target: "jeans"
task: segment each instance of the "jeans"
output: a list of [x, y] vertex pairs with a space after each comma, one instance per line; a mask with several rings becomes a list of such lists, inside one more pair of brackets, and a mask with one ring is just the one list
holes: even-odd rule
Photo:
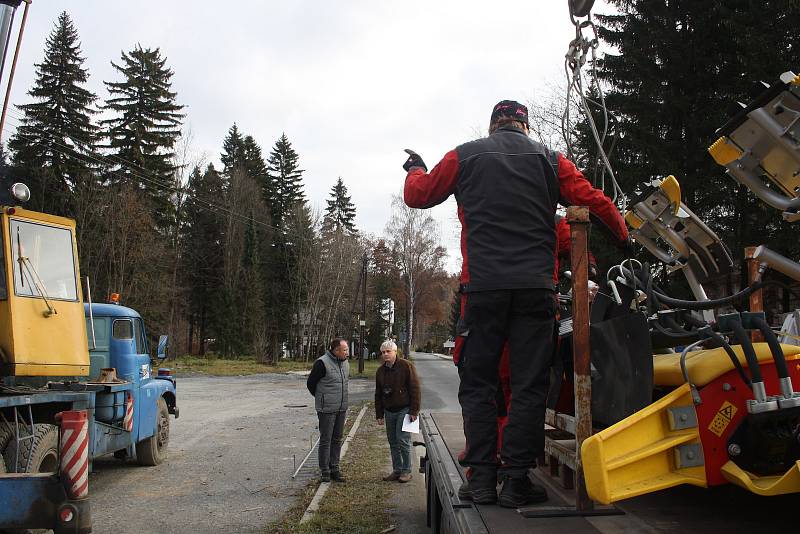
[[463, 345], [461, 356], [459, 399], [461, 405], [467, 446], [464, 464], [487, 473], [489, 479], [496, 477], [498, 368], [504, 343], [508, 338], [511, 396], [511, 404], [500, 453], [503, 474], [514, 477], [526, 475], [527, 469], [536, 465], [535, 458], [544, 452], [544, 426], [545, 402], [549, 386], [549, 373], [553, 358], [554, 317], [555, 313], [553, 292], [545, 289], [518, 289], [475, 292], [467, 294], [464, 318], [468, 332]]
[[391, 453], [393, 472], [397, 474], [411, 474], [411, 433], [402, 431], [403, 422], [405, 415], [409, 413], [409, 408], [407, 407], [395, 412], [384, 410], [384, 422]]
[[343, 430], [347, 411], [342, 411], [329, 413], [317, 412], [319, 421], [320, 439], [318, 449], [318, 462], [322, 474], [328, 474], [339, 471], [339, 464], [342, 441]]

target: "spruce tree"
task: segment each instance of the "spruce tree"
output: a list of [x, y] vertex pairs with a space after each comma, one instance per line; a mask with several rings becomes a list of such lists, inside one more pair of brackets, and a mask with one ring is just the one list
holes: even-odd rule
[[227, 135], [223, 141], [223, 151], [220, 157], [223, 166], [223, 173], [230, 176], [234, 170], [244, 164], [244, 140], [235, 122], [229, 130]]
[[260, 361], [264, 361], [264, 349], [259, 342], [265, 329], [264, 285], [260, 262], [260, 233], [253, 220], [258, 215], [251, 211], [245, 214], [249, 218], [246, 224], [244, 239], [244, 245], [240, 262], [240, 267], [234, 294], [228, 295], [229, 303], [225, 329], [220, 341], [224, 351], [227, 355], [246, 354], [257, 356]]
[[128, 181], [146, 193], [159, 227], [164, 228], [171, 222], [174, 209], [171, 198], [174, 192], [174, 146], [181, 134], [182, 112], [183, 106], [176, 103], [177, 93], [171, 91], [171, 80], [174, 72], [166, 66], [166, 58], [161, 57], [160, 49], [141, 48], [138, 44], [131, 52], [122, 52], [120, 64], [110, 63], [123, 79], [118, 82], [104, 82], [110, 94], [104, 108], [115, 112], [116, 116], [100, 123], [108, 128], [107, 134], [112, 160]]
[[217, 201], [224, 196], [224, 185], [222, 176], [210, 165], [204, 172], [196, 168], [190, 176], [181, 239], [182, 253], [181, 276], [186, 288], [190, 324], [196, 329], [201, 355], [204, 349], [204, 339], [211, 337], [215, 337], [225, 328], [228, 318], [222, 313], [225, 294], [222, 284], [224, 252], [223, 247], [224, 232], [225, 227], [223, 219], [219, 212], [209, 209], [207, 203]]
[[299, 202], [304, 202], [305, 198], [302, 185], [302, 175], [305, 170], [299, 169], [299, 156], [292, 147], [285, 133], [284, 133], [275, 144], [270, 154], [267, 164], [268, 173], [275, 192], [270, 206], [273, 224], [277, 228], [284, 230], [285, 219], [295, 204]]
[[357, 232], [354, 222], [356, 210], [353, 204], [341, 177], [339, 177], [336, 183], [332, 188], [325, 212], [323, 226], [323, 231], [327, 233], [332, 232], [343, 232], [349, 235], [354, 236]]
[[8, 144], [13, 154], [12, 163], [18, 176], [28, 181], [33, 193], [32, 204], [38, 210], [72, 215], [71, 194], [82, 182], [91, 179], [93, 169], [97, 166], [93, 153], [97, 142], [98, 129], [91, 121], [91, 117], [98, 112], [92, 107], [96, 99], [96, 95], [84, 88], [89, 76], [81, 52], [78, 33], [69, 15], [62, 11], [46, 41], [44, 59], [36, 65], [36, 76], [33, 87], [27, 93], [36, 101], [18, 107], [24, 113], [16, 132]]
[[261, 148], [252, 136], [248, 135], [243, 139], [244, 166], [247, 172], [256, 182], [261, 187], [263, 200], [268, 207], [272, 206], [275, 196], [275, 187], [273, 181], [263, 157]]
[[681, 184], [684, 202], [726, 240], [735, 257], [741, 257], [743, 247], [766, 242], [794, 256], [799, 253], [798, 226], [784, 223], [778, 211], [764, 206], [750, 193], [733, 182], [707, 153], [707, 147], [715, 138], [715, 131], [729, 119], [731, 107], [750, 100], [753, 83], [762, 80], [772, 84], [781, 73], [797, 66], [797, 29], [800, 25], [800, 9], [787, 8], [786, 1], [772, 0], [756, 3], [749, 0], [718, 1], [714, 0], [609, 0], [619, 14], [596, 16], [599, 37], [614, 49], [598, 62], [600, 76], [610, 87], [606, 100], [610, 111], [619, 118], [619, 132], [623, 135], [612, 159], [623, 189], [631, 196], [645, 182], [674, 173]]

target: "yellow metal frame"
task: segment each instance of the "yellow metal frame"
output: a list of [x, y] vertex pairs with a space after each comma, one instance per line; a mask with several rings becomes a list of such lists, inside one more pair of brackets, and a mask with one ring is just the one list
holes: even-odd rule
[[698, 427], [673, 430], [670, 423], [669, 410], [677, 407], [694, 410], [689, 384], [684, 384], [656, 402], [612, 426], [592, 436], [583, 442], [581, 452], [588, 495], [594, 500], [606, 504], [684, 484], [708, 487], [704, 466], [679, 468], [676, 458], [680, 446], [692, 444], [701, 445]]
[[674, 175], [670, 175], [663, 180], [659, 186], [666, 196], [672, 205], [673, 215], [677, 215], [681, 205], [681, 192], [680, 185]]
[[800, 492], [800, 460], [784, 474], [780, 476], [772, 476], [760, 477], [743, 470], [732, 461], [728, 461], [721, 469], [722, 474], [726, 480], [758, 495], [765, 496], [773, 496]]
[[720, 137], [707, 149], [710, 154], [719, 165], [725, 166], [741, 157], [742, 151], [725, 137]]
[[[688, 352], [685, 361], [688, 375], [693, 384], [701, 387], [706, 385], [721, 375], [734, 369], [734, 365], [722, 347], [705, 350]], [[680, 354], [676, 353], [653, 355], [654, 377], [654, 386], [679, 386], [685, 382], [680, 366]], [[768, 345], [762, 342], [752, 344], [759, 362], [772, 362], [773, 358]], [[800, 360], [800, 346], [782, 344], [781, 346], [787, 361]], [[733, 345], [732, 349], [743, 366], [748, 366], [741, 345]]]
[[635, 229], [637, 229], [644, 225], [646, 222], [639, 217], [632, 211], [627, 211], [625, 215], [625, 219], [628, 225]]

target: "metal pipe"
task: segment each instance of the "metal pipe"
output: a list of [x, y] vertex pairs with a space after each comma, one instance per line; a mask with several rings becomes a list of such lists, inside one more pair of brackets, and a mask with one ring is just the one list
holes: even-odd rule
[[13, 61], [8, 81], [3, 105], [2, 114], [0, 114], [0, 139], [2, 139], [2, 134], [4, 126], [9, 98], [18, 58], [29, 7], [32, 1], [33, 0], [24, 0], [25, 6], [19, 32]]
[[0, 50], [0, 79], [4, 71], [7, 50], [11, 35], [11, 30], [17, 6], [13, 6], [8, 4], [0, 4], [0, 46], [3, 46]]
[[[696, 276], [690, 265], [687, 263], [682, 270], [685, 276], [694, 296], [697, 301], [707, 301], [709, 300], [702, 286]], [[713, 322], [714, 318], [714, 312], [710, 309], [701, 310], [705, 322]]]
[[[760, 281], [761, 277], [760, 271], [760, 262], [754, 258], [756, 247], [746, 247], [744, 251], [748, 270], [748, 279], [750, 284]], [[751, 293], [749, 297], [749, 311], [754, 312], [763, 312], [763, 291], [759, 290]], [[751, 338], [753, 342], [759, 342], [764, 341], [764, 336], [762, 332], [758, 331], [752, 331]]]
[[787, 276], [795, 280], [800, 281], [800, 264], [781, 255], [762, 245], [756, 248], [753, 254], [753, 258], [758, 260], [762, 263], [765, 263], [768, 267], [778, 271]]
[[800, 198], [791, 199], [783, 195], [776, 192], [770, 188], [754, 173], [737, 160], [726, 168], [734, 180], [751, 190], [757, 197], [767, 204], [777, 209], [784, 211], [790, 211], [800, 209]]
[[87, 293], [87, 297], [89, 302], [89, 314], [91, 329], [92, 341], [92, 345], [91, 350], [95, 350], [97, 348], [96, 344], [95, 329], [93, 319], [93, 307], [91, 293], [90, 281], [88, 276], [86, 276]]

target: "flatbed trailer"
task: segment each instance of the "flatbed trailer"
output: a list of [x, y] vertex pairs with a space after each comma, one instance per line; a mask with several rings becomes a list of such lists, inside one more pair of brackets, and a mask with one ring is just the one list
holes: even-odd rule
[[[568, 516], [575, 500], [575, 490], [561, 488], [545, 473], [538, 469], [532, 471], [538, 483], [547, 488], [550, 498], [547, 502], [518, 509], [509, 509], [494, 505], [476, 505], [469, 501], [461, 501], [458, 496], [458, 487], [465, 481], [464, 468], [459, 465], [457, 458], [465, 443], [461, 413], [423, 412], [420, 417], [420, 429], [425, 443], [426, 455], [423, 459], [421, 469], [425, 474], [427, 505], [427, 523], [433, 533], [491, 534], [510, 532], [568, 532], [572, 533], [623, 532], [641, 532], [652, 531], [637, 518], [629, 515], [616, 508], [601, 510], [602, 516]], [[542, 518], [541, 514], [554, 515]], [[560, 508], [562, 517], [557, 517]], [[538, 514], [538, 517], [525, 517]]]
[[753, 495], [739, 487], [731, 485], [706, 488], [685, 485], [623, 501], [616, 505], [618, 515], [587, 517], [525, 517], [520, 510], [534, 512], [543, 508], [574, 507], [575, 491], [563, 488], [557, 479], [549, 475], [549, 465], [533, 471], [536, 481], [548, 490], [550, 501], [518, 510], [502, 508], [497, 505], [476, 505], [458, 498], [457, 491], [464, 479], [464, 468], [458, 464], [457, 458], [465, 443], [464, 439], [461, 414], [450, 412], [422, 412], [420, 416], [420, 430], [425, 443], [426, 456], [421, 460], [421, 469], [425, 474], [427, 498], [427, 523], [433, 533], [490, 534], [512, 532], [559, 533], [564, 532], [641, 533], [776, 532], [795, 532], [797, 495], [786, 495], [766, 498]]

